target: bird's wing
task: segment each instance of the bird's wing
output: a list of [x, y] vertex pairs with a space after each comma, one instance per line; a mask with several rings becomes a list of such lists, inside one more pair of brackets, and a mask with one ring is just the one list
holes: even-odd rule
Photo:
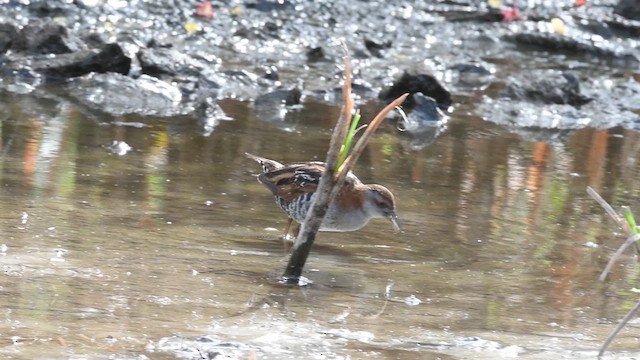
[[264, 173], [258, 176], [258, 180], [266, 186], [274, 195], [282, 198], [286, 201], [291, 201], [306, 193], [315, 192], [317, 188], [320, 178], [324, 170], [324, 164], [316, 162], [311, 163], [305, 163], [286, 165], [279, 169]]

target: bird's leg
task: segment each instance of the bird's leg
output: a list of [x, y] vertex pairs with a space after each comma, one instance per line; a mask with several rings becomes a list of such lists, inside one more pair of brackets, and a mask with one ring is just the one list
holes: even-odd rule
[[301, 228], [301, 224], [296, 224], [296, 226], [293, 232], [293, 240], [295, 241], [296, 237], [297, 238]]
[[284, 252], [284, 254], [288, 254], [295, 239], [295, 238], [289, 236], [289, 233], [293, 220], [292, 218], [289, 218], [286, 226], [284, 230], [284, 234], [282, 236]]
[[289, 220], [285, 229], [285, 231], [282, 237], [284, 249], [285, 254], [288, 254], [292, 247], [294, 242], [296, 239], [300, 231], [301, 226], [300, 224], [296, 224], [295, 229], [294, 227], [293, 235], [289, 235], [289, 232], [291, 228], [293, 221], [293, 219], [289, 218]]
[[289, 218], [283, 234], [282, 237], [285, 241], [290, 239], [289, 234], [293, 220], [292, 218]]

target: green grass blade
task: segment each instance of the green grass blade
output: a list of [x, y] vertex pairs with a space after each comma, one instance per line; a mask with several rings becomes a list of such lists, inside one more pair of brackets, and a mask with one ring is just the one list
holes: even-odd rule
[[356, 112], [353, 116], [351, 122], [349, 130], [344, 143], [341, 148], [337, 163], [337, 169], [339, 169], [347, 157], [352, 145], [354, 137], [357, 133], [362, 127], [358, 128], [358, 124], [361, 118], [360, 112]]
[[624, 217], [626, 219], [632, 234], [639, 234], [640, 232], [640, 231], [637, 227], [635, 219], [629, 207], [625, 206], [622, 207]]

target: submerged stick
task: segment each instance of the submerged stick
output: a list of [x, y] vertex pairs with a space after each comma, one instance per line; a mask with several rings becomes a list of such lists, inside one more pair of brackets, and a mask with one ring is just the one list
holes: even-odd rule
[[617, 250], [608, 262], [605, 268], [601, 274], [599, 278], [600, 281], [604, 281], [614, 265], [618, 259], [626, 249], [640, 239], [640, 234], [633, 234], [628, 237], [625, 241]]
[[605, 268], [599, 278], [600, 281], [604, 281], [615, 263], [625, 250], [632, 244], [636, 244], [636, 250], [638, 251], [637, 241], [640, 240], [640, 232], [638, 229], [634, 218], [629, 207], [623, 206], [624, 218], [619, 215], [608, 202], [601, 197], [598, 192], [589, 186], [588, 186], [586, 190], [589, 195], [601, 205], [606, 212], [616, 223], [616, 224], [626, 232], [628, 236], [624, 243], [620, 246], [608, 262]]
[[615, 221], [618, 226], [626, 231], [628, 230], [627, 225], [608, 202], [601, 197], [598, 192], [591, 187], [587, 186], [586, 190], [589, 195], [600, 204], [609, 216]]
[[[603, 282], [617, 260], [627, 248], [633, 244], [636, 244], [636, 251], [640, 253], [640, 248], [637, 246], [640, 239], [640, 231], [636, 225], [636, 222], [629, 207], [623, 206], [623, 211], [624, 219], [618, 215], [611, 205], [606, 202], [593, 188], [587, 187], [588, 194], [594, 198], [605, 210], [610, 217], [626, 232], [628, 236], [624, 243], [620, 246], [608, 262], [605, 268], [598, 279]], [[610, 344], [640, 308], [640, 301], [638, 301], [632, 309], [626, 314], [622, 320], [609, 335], [603, 344], [598, 354], [598, 359], [600, 359]]]
[[343, 42], [345, 69], [345, 77], [343, 87], [343, 107], [331, 139], [325, 163], [325, 169], [319, 182], [313, 202], [307, 214], [292, 248], [291, 255], [283, 276], [283, 282], [289, 284], [302, 285], [306, 283], [301, 277], [302, 271], [318, 231], [324, 219], [330, 203], [338, 194], [345, 181], [350, 169], [365, 148], [368, 141], [387, 114], [402, 103], [409, 94], [404, 94], [383, 109], [368, 126], [365, 132], [359, 139], [352, 151], [340, 166], [340, 168], [336, 169], [340, 152], [349, 131], [353, 110], [353, 102], [351, 98], [351, 75], [350, 56], [346, 46]]
[[342, 185], [334, 175], [337, 162], [342, 145], [346, 137], [349, 128], [353, 103], [351, 97], [351, 75], [350, 56], [346, 44], [342, 43], [344, 53], [345, 73], [343, 88], [343, 108], [331, 138], [325, 162], [325, 169], [320, 179], [314, 200], [300, 230], [292, 249], [291, 255], [283, 276], [283, 283], [300, 285], [300, 277], [312, 245], [333, 197], [332, 190]]
[[602, 357], [607, 348], [617, 335], [626, 325], [634, 315], [640, 308], [640, 300], [635, 305], [625, 316], [618, 326], [611, 332], [603, 344], [598, 354], [598, 360]]

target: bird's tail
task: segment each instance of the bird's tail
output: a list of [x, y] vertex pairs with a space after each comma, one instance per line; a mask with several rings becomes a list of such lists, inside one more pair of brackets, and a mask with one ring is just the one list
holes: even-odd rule
[[269, 172], [277, 169], [283, 167], [283, 164], [280, 163], [276, 161], [261, 157], [248, 153], [244, 153], [247, 157], [256, 161], [262, 166], [263, 172]]

